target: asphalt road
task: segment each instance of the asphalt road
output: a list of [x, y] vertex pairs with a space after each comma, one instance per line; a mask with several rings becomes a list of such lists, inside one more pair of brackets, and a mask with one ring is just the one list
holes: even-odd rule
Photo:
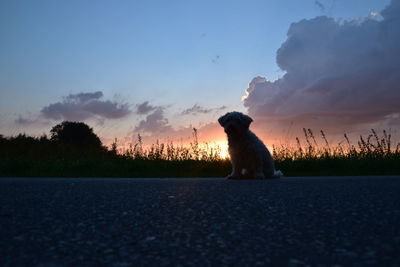
[[246, 266], [316, 266], [400, 266], [400, 177], [321, 177], [317, 178], [285, 178], [274, 180], [235, 181], [222, 179], [99, 179], [21, 178], [0, 178], [0, 266], [80, 266], [84, 265], [137, 266], [167, 266], [172, 265], [219, 266], [223, 265]]

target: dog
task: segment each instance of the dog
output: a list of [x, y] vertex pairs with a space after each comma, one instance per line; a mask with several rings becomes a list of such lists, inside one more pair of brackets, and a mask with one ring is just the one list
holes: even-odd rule
[[229, 179], [241, 179], [252, 178], [256, 179], [275, 178], [279, 178], [283, 175], [281, 171], [276, 171], [274, 161], [269, 151], [262, 141], [248, 128], [253, 120], [251, 117], [239, 112], [229, 112], [218, 119], [219, 124], [223, 127], [228, 139], [228, 149], [232, 166], [232, 173], [226, 177]]

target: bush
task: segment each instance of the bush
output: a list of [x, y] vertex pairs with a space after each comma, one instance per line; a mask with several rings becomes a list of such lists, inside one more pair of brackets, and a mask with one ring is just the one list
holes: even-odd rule
[[98, 136], [94, 134], [93, 129], [89, 127], [89, 126], [82, 122], [77, 122], [65, 121], [53, 127], [50, 132], [51, 134], [51, 140], [60, 143], [74, 145], [87, 148], [95, 148], [102, 149], [102, 144]]

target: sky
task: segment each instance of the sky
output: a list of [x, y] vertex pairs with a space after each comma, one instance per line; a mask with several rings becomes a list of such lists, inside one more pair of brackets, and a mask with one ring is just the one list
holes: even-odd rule
[[192, 1], [188, 0], [152, 1], [68, 1], [40, 0], [36, 1], [2, 0], [0, 5], [0, 134], [8, 136], [23, 132], [32, 135], [48, 134], [51, 127], [64, 120], [83, 121], [90, 125], [107, 145], [116, 137], [121, 144], [132, 142], [139, 132], [148, 143], [157, 140], [190, 140], [193, 126], [199, 130], [199, 138], [204, 141], [224, 142], [225, 136], [217, 121], [218, 117], [232, 110], [248, 113], [255, 120], [251, 128], [268, 144], [294, 138], [303, 127], [326, 130], [332, 136], [348, 133], [360, 134], [370, 128], [389, 129], [395, 135], [400, 124], [400, 51], [400, 0], [304, 0]]

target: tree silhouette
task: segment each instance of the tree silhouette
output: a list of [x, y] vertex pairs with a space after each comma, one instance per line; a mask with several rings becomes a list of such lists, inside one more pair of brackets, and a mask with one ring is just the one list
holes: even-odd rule
[[102, 148], [102, 144], [99, 138], [88, 125], [82, 122], [77, 122], [65, 121], [59, 124], [58, 124], [52, 128], [50, 132], [51, 134], [51, 140], [57, 142], [75, 145], [86, 148]]

